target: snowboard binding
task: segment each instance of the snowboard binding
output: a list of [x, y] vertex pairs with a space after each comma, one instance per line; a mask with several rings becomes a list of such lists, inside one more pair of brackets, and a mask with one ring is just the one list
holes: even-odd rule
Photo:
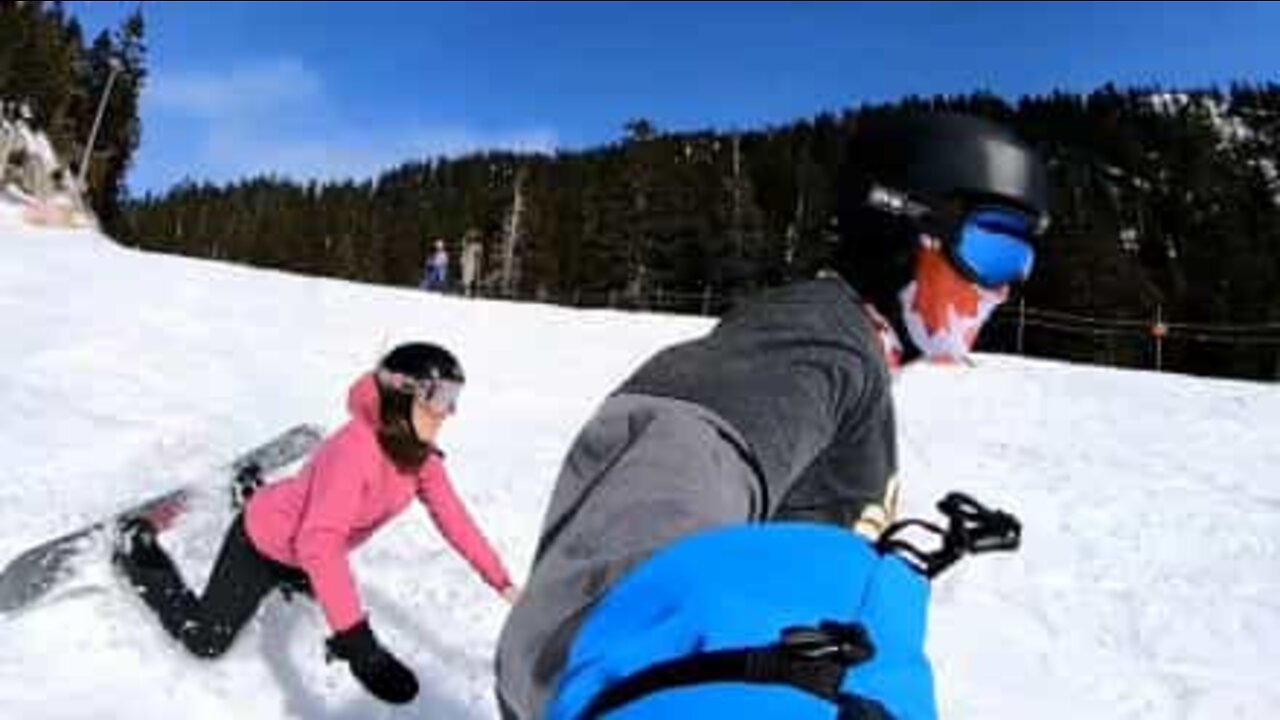
[[112, 559], [115, 564], [127, 570], [132, 567], [153, 567], [164, 563], [167, 558], [157, 539], [157, 529], [151, 520], [143, 515], [126, 517], [118, 522], [112, 548]]
[[242, 511], [249, 500], [256, 491], [265, 484], [262, 467], [256, 463], [247, 463], [238, 469], [231, 484], [231, 503], [233, 511]]
[[[945, 528], [925, 520], [907, 519], [893, 523], [882, 534], [876, 544], [876, 549], [882, 553], [893, 553], [928, 579], [933, 579], [966, 555], [1000, 551], [1011, 552], [1020, 547], [1021, 523], [1012, 514], [999, 510], [990, 509], [964, 493], [951, 492], [938, 502], [937, 508], [949, 521]], [[917, 530], [934, 538], [935, 549], [925, 549], [920, 542], [911, 540], [906, 537], [911, 530]]]

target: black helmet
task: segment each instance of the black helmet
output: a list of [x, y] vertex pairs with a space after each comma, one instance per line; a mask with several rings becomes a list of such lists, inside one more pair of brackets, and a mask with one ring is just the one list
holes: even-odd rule
[[465, 377], [461, 366], [456, 357], [445, 348], [431, 343], [415, 342], [400, 345], [387, 354], [382, 360], [379, 366], [381, 370], [406, 376], [417, 381], [434, 381], [445, 380], [460, 383], [465, 382]]
[[903, 114], [868, 115], [861, 119], [844, 158], [839, 179], [838, 218], [841, 237], [835, 267], [861, 294], [882, 310], [891, 311], [898, 292], [911, 280], [913, 252], [918, 237], [923, 232], [946, 242], [954, 237], [968, 210], [992, 205], [1024, 214], [1037, 233], [1048, 225], [1049, 193], [1046, 168], [1036, 152], [1006, 127], [978, 117], [940, 113]]
[[403, 344], [395, 348], [380, 361], [376, 375], [380, 399], [378, 437], [379, 445], [395, 465], [404, 471], [417, 470], [436, 448], [420, 440], [413, 426], [412, 409], [416, 397], [423, 397], [426, 402], [443, 401], [452, 409], [465, 378], [460, 364], [454, 355], [444, 348], [434, 344], [418, 342]]

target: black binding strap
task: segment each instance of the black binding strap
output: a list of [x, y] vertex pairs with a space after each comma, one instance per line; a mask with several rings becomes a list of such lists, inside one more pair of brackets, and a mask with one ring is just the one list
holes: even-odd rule
[[[877, 550], [883, 554], [893, 553], [931, 580], [966, 555], [1000, 551], [1014, 551], [1020, 546], [1021, 525], [1017, 518], [1006, 512], [988, 508], [966, 494], [952, 491], [937, 504], [938, 509], [949, 521], [945, 528], [923, 520], [907, 519], [893, 523], [881, 535], [876, 544]], [[916, 528], [939, 539], [940, 546], [930, 551], [902, 537], [910, 528]]]
[[862, 625], [824, 622], [818, 628], [796, 627], [784, 630], [779, 641], [767, 646], [701, 653], [654, 665], [619, 681], [598, 694], [584, 714], [583, 718], [596, 718], [651, 693], [697, 684], [719, 682], [738, 682], [788, 685], [835, 703], [842, 701], [840, 687], [849, 668], [870, 659], [875, 651]]

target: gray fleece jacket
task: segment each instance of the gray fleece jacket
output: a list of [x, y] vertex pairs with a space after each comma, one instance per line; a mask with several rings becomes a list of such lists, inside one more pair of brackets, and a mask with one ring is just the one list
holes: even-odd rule
[[547, 698], [553, 692], [574, 634], [594, 604], [622, 575], [668, 542], [700, 530], [738, 522], [795, 518], [850, 526], [868, 503], [882, 502], [897, 462], [889, 374], [878, 334], [851, 288], [839, 278], [825, 278], [771, 290], [726, 315], [707, 336], [667, 348], [649, 359], [606, 400], [576, 438], [558, 476], [528, 580], [500, 635], [496, 667], [499, 702], [505, 718], [540, 719]]

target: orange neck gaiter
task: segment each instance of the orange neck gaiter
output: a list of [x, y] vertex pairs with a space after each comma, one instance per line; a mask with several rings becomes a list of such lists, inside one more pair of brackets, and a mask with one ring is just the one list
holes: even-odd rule
[[899, 296], [903, 313], [903, 321], [912, 342], [928, 360], [941, 363], [960, 362], [965, 360], [976, 341], [980, 330], [993, 311], [1008, 298], [1007, 288], [992, 290], [977, 285], [962, 276], [951, 264], [937, 242], [927, 238], [917, 252], [915, 279], [903, 289]]

